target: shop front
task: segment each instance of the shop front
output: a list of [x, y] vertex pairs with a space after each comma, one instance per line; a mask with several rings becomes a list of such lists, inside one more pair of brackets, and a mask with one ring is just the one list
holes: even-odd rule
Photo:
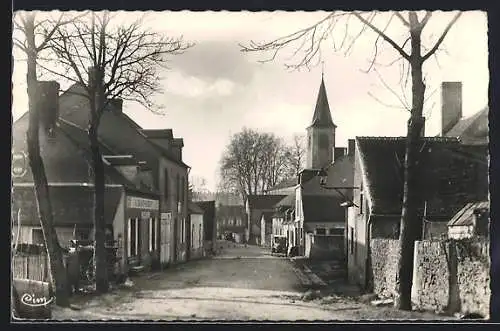
[[126, 225], [126, 236], [125, 240], [127, 249], [128, 265], [131, 267], [141, 266], [148, 270], [153, 265], [158, 263], [160, 250], [159, 243], [159, 230], [160, 226], [159, 201], [156, 197], [156, 199], [128, 195], [127, 199], [125, 215]]

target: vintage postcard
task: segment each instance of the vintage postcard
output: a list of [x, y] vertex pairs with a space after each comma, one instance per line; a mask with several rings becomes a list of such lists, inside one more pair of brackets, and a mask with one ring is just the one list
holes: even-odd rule
[[316, 12], [103, 11], [16, 11], [13, 15], [12, 199], [11, 208], [11, 309], [13, 322], [41, 319], [56, 321], [132, 320], [177, 321], [351, 321], [355, 320], [448, 321], [490, 318], [490, 288], [488, 158], [488, 56], [487, 13], [479, 11]]

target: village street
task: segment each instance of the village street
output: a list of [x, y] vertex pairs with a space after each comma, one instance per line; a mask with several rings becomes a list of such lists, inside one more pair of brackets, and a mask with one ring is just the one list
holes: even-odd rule
[[331, 294], [322, 298], [305, 298], [304, 293], [308, 290], [303, 287], [292, 264], [287, 258], [272, 256], [264, 249], [254, 246], [244, 246], [226, 242], [220, 244], [223, 248], [218, 256], [212, 259], [194, 261], [174, 267], [166, 271], [147, 274], [132, 278], [133, 286], [125, 289], [117, 289], [106, 295], [92, 298], [75, 298], [75, 304], [82, 308], [77, 310], [54, 308], [53, 319], [83, 319], [94, 320], [98, 319], [133, 320], [273, 320], [286, 320], [290, 321], [307, 320], [393, 319], [443, 319], [433, 314], [411, 313], [398, 311], [388, 307], [373, 307], [360, 302], [353, 297]]

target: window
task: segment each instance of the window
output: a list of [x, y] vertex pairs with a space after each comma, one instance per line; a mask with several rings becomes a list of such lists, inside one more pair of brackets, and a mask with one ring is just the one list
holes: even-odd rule
[[354, 228], [352, 227], [350, 227], [350, 233], [349, 237], [350, 243], [350, 253], [353, 254], [354, 254]]
[[42, 228], [33, 228], [32, 231], [32, 243], [36, 245], [44, 245], [45, 242]]
[[359, 214], [363, 214], [364, 200], [364, 195], [361, 191], [360, 196], [359, 212]]
[[152, 251], [153, 251], [157, 250], [157, 220], [154, 218], [150, 218], [149, 221], [149, 227], [150, 239], [149, 250]]
[[329, 234], [332, 235], [344, 235], [344, 229], [338, 228], [330, 228], [329, 230]]
[[128, 255], [129, 257], [133, 256], [137, 256], [139, 253], [139, 243], [140, 233], [139, 220], [135, 218], [131, 219], [129, 219], [128, 226]]
[[324, 228], [316, 228], [316, 234], [319, 235], [326, 235], [326, 229]]

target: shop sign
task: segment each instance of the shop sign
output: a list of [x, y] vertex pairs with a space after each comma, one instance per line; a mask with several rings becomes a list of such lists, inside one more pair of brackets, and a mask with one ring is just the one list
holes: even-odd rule
[[135, 197], [127, 197], [127, 207], [130, 208], [139, 209], [154, 210], [158, 210], [159, 208], [159, 201], [157, 200], [148, 199]]
[[172, 216], [171, 212], [166, 212], [168, 213], [161, 213], [161, 221], [170, 221], [171, 219], [171, 214]]
[[144, 219], [149, 219], [151, 217], [151, 213], [150, 212], [146, 212], [144, 211], [142, 212], [141, 213], [141, 218]]

